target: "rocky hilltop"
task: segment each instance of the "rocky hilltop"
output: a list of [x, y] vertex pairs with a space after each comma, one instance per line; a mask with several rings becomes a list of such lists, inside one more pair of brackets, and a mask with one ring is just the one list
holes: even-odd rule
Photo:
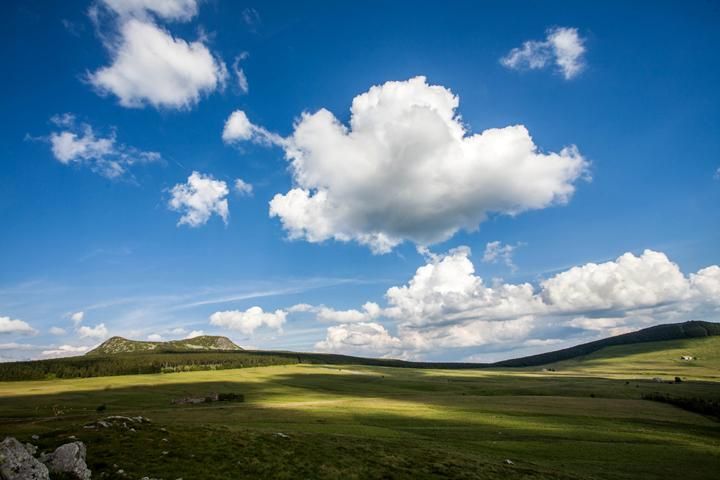
[[86, 355], [105, 355], [131, 353], [140, 353], [190, 351], [239, 351], [243, 349], [224, 336], [211, 336], [205, 335], [188, 339], [159, 342], [132, 340], [117, 336], [112, 337], [104, 342], [93, 350], [89, 351]]

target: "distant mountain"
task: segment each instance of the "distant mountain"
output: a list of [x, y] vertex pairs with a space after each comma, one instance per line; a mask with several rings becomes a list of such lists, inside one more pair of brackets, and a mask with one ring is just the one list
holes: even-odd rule
[[497, 362], [489, 366], [496, 367], [526, 367], [543, 365], [571, 359], [590, 354], [606, 347], [633, 344], [715, 336], [720, 336], [720, 324], [702, 321], [690, 321], [682, 323], [660, 325], [643, 329], [638, 331], [606, 338], [564, 349], [525, 357]]
[[89, 351], [86, 355], [104, 355], [126, 353], [180, 352], [197, 351], [239, 351], [243, 349], [224, 336], [209, 336], [205, 335], [182, 340], [177, 340], [162, 342], [142, 341], [132, 340], [117, 336], [112, 337], [104, 342], [93, 350]]

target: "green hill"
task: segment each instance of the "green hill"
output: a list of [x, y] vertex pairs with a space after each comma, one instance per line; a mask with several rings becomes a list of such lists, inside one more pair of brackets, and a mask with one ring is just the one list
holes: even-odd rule
[[[674, 340], [711, 337], [720, 335], [720, 324], [716, 323], [700, 321], [690, 321], [682, 323], [660, 325], [643, 329], [638, 331], [611, 337], [560, 350], [525, 357], [497, 362], [491, 366], [498, 367], [525, 367], [545, 365], [588, 355], [608, 347]], [[650, 349], [656, 348], [650, 345]], [[622, 351], [618, 350], [618, 354]]]
[[720, 379], [720, 335], [701, 338], [692, 338], [611, 346], [605, 347], [595, 352], [570, 359], [545, 365], [545, 369], [553, 369], [557, 372], [566, 375], [578, 373], [608, 376], [620, 376], [637, 378], [648, 377], [658, 377], [669, 381], [675, 376], [716, 381]]
[[93, 350], [89, 351], [86, 355], [105, 355], [125, 353], [181, 352], [186, 351], [238, 351], [243, 349], [224, 336], [199, 336], [188, 339], [159, 342], [130, 340], [119, 336], [114, 336], [104, 342]]

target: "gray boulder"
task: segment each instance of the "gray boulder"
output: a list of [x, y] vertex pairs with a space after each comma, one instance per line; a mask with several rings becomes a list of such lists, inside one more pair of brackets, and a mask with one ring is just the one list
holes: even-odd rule
[[13, 437], [6, 437], [0, 444], [0, 479], [5, 480], [49, 480], [49, 473], [47, 467], [37, 460], [32, 455], [25, 446]]
[[66, 473], [80, 480], [91, 480], [91, 472], [88, 468], [86, 462], [86, 448], [83, 442], [76, 441], [59, 446], [53, 453], [42, 458], [43, 462], [47, 465], [51, 473]]

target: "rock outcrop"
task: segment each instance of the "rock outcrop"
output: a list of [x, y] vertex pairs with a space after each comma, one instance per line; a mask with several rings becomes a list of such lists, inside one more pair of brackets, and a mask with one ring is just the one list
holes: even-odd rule
[[76, 441], [59, 446], [53, 453], [41, 457], [41, 460], [46, 464], [49, 469], [50, 473], [61, 473], [66, 474], [80, 480], [91, 480], [91, 472], [88, 468], [86, 462], [86, 448], [83, 442]]
[[32, 456], [33, 449], [29, 449], [19, 441], [12, 437], [6, 437], [0, 444], [0, 479], [5, 480], [49, 480], [49, 472], [47, 467]]

